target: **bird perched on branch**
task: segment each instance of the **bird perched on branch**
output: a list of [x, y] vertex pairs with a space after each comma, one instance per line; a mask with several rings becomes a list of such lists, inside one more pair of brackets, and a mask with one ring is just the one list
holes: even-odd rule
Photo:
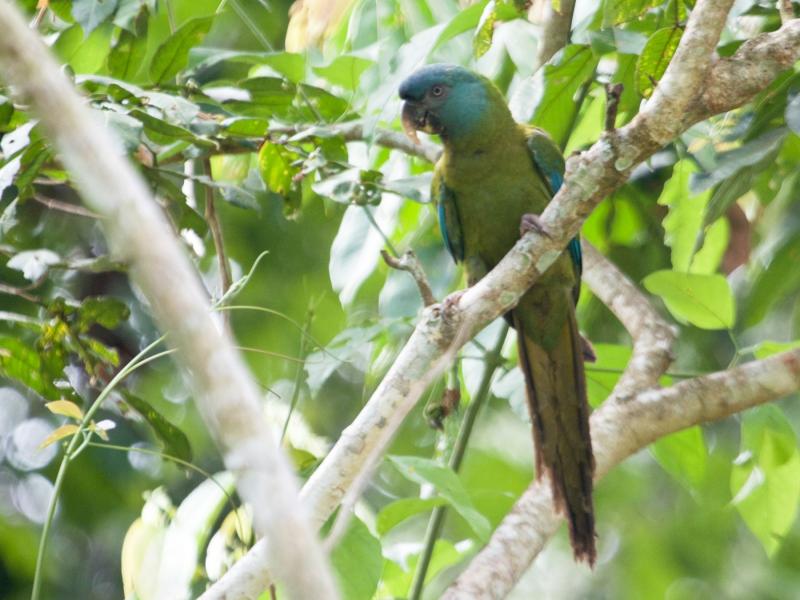
[[[398, 92], [403, 101], [402, 120], [406, 133], [417, 142], [417, 130], [439, 135], [445, 149], [435, 168], [431, 193], [437, 204], [441, 230], [448, 250], [456, 261], [464, 264], [470, 286], [492, 269], [512, 247], [521, 234], [533, 228], [546, 235], [538, 217], [562, 184], [565, 162], [559, 149], [544, 131], [515, 122], [498, 87], [486, 78], [456, 65], [434, 64], [419, 69], [402, 83]], [[590, 438], [584, 360], [592, 352], [579, 333], [575, 312], [580, 283], [581, 263], [580, 244], [576, 238], [506, 316], [517, 331], [519, 362], [524, 375], [536, 450], [536, 475], [550, 477], [555, 506], [566, 515], [575, 558], [593, 564], [596, 558], [592, 487], [594, 464]]]

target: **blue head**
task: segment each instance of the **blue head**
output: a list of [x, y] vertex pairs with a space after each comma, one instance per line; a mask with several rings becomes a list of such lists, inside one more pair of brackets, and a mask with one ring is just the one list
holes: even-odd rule
[[487, 107], [491, 100], [490, 95], [495, 94], [501, 99], [501, 105], [505, 106], [500, 93], [489, 80], [471, 71], [459, 66], [447, 64], [434, 64], [420, 68], [402, 82], [399, 88], [399, 95], [404, 101], [402, 119], [405, 132], [415, 140], [417, 130], [438, 134], [445, 140], [456, 140], [460, 137], [473, 134], [481, 121], [487, 117]]

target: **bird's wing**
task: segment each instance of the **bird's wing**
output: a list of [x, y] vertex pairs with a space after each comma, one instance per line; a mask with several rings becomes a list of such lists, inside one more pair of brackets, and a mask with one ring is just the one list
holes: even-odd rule
[[[527, 138], [527, 144], [535, 166], [550, 189], [552, 195], [556, 194], [562, 185], [565, 171], [565, 161], [559, 148], [543, 130], [536, 128], [529, 128]], [[577, 236], [569, 242], [568, 249], [579, 277], [582, 272], [582, 255], [579, 237]]]
[[431, 197], [437, 204], [439, 223], [443, 238], [450, 253], [456, 262], [464, 261], [464, 243], [457, 203], [453, 191], [447, 187], [437, 168], [432, 181]]

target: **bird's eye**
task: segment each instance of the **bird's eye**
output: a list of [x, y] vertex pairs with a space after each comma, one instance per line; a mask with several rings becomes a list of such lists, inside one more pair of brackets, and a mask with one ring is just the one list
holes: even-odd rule
[[431, 95], [435, 97], [439, 97], [443, 95], [444, 91], [444, 87], [440, 85], [436, 85], [431, 88]]

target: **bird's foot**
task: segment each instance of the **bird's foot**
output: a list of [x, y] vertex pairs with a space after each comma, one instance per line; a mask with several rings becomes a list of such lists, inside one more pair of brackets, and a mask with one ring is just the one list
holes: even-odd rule
[[452, 316], [453, 312], [458, 308], [460, 301], [466, 290], [459, 290], [447, 296], [442, 302], [442, 312], [445, 318]]
[[551, 238], [551, 236], [541, 219], [539, 215], [532, 213], [527, 213], [522, 216], [520, 224], [520, 235], [523, 236], [527, 233], [532, 231], [544, 236], [544, 237]]

